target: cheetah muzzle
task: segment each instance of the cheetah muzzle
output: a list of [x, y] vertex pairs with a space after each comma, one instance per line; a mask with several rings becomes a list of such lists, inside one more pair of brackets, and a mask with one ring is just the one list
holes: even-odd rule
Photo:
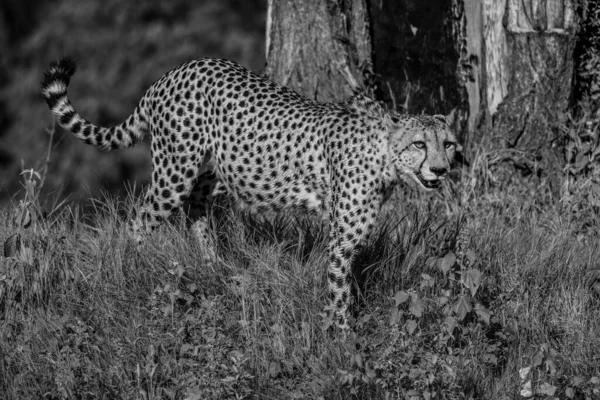
[[184, 203], [190, 211], [195, 235], [203, 246], [210, 247], [207, 230], [207, 205], [215, 195], [225, 193], [238, 203], [259, 211], [295, 208], [328, 215], [330, 225], [328, 283], [332, 311], [339, 326], [347, 328], [347, 308], [351, 301], [349, 277], [352, 263], [358, 248], [367, 241], [388, 189], [402, 179], [415, 182], [425, 190], [437, 189], [448, 172], [454, 155], [456, 141], [444, 118], [439, 116], [408, 116], [387, 111], [366, 96], [356, 96], [343, 103], [324, 103], [313, 101], [227, 60], [203, 59], [187, 62], [165, 74], [148, 89], [133, 112], [122, 124], [112, 127], [96, 126], [78, 114], [67, 97], [67, 87], [76, 67], [71, 59], [63, 58], [50, 65], [42, 83], [42, 93], [58, 124], [86, 143], [107, 151], [131, 147], [150, 133], [153, 171], [142, 209], [133, 225], [134, 230], [150, 231]]
[[442, 179], [435, 179], [427, 180], [423, 178], [420, 174], [415, 175], [417, 176], [419, 182], [424, 188], [428, 190], [432, 189], [436, 189], [440, 187], [441, 185]]

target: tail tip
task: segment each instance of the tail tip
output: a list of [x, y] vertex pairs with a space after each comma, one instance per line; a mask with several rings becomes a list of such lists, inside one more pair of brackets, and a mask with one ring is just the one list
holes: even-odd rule
[[66, 56], [62, 56], [58, 61], [53, 63], [55, 67], [56, 68], [62, 70], [66, 75], [71, 76], [75, 73], [77, 67], [76, 63], [73, 58]]
[[75, 62], [71, 57], [63, 56], [57, 61], [52, 62], [44, 75], [44, 78], [42, 82], [42, 89], [44, 90], [54, 82], [59, 81], [67, 85], [69, 84], [71, 78], [75, 72], [77, 67]]

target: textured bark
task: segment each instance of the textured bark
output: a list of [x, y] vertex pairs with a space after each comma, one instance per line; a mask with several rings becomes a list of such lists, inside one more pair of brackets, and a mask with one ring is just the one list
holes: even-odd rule
[[372, 71], [371, 46], [366, 0], [270, 0], [268, 9], [267, 34], [267, 63], [265, 74], [275, 81], [291, 88], [308, 97], [323, 101], [340, 101], [350, 97], [354, 92], [368, 90], [367, 78]]
[[574, 12], [574, 0], [453, 0], [454, 4], [464, 10], [464, 31], [458, 32], [457, 41], [463, 43], [462, 61], [460, 65], [463, 75], [467, 77], [464, 82], [468, 95], [469, 110], [467, 140], [471, 145], [471, 152], [482, 142], [496, 149], [511, 149], [518, 153], [537, 154], [546, 153], [555, 139], [557, 128], [565, 120], [572, 88], [573, 70], [573, 54], [575, 46], [577, 21]]
[[309, 0], [301, 2], [290, 0], [269, 0], [267, 76], [312, 98], [330, 101], [343, 99], [368, 85], [365, 77], [374, 69], [378, 98], [384, 100], [390, 108], [411, 113], [440, 113], [454, 116], [456, 130], [465, 146], [467, 158], [471, 158], [482, 143], [491, 148], [536, 154], [551, 146], [559, 125], [564, 122], [572, 89], [573, 63], [577, 23], [573, 0], [405, 0]]

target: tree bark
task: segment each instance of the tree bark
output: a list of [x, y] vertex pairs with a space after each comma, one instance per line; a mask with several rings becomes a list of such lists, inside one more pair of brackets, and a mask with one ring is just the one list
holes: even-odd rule
[[577, 23], [574, 11], [574, 0], [453, 0], [455, 6], [464, 10], [463, 32], [457, 32], [457, 43], [463, 43], [459, 75], [465, 77], [463, 81], [468, 97], [469, 108], [466, 138], [471, 155], [482, 142], [489, 148], [512, 150], [515, 154], [544, 155], [555, 140], [557, 128], [566, 118], [572, 87], [574, 71], [573, 53], [575, 48]]
[[384, 100], [390, 108], [411, 113], [439, 113], [453, 115], [458, 135], [464, 145], [467, 159], [471, 159], [483, 144], [488, 149], [524, 154], [533, 160], [551, 147], [556, 137], [558, 126], [565, 121], [571, 95], [574, 71], [573, 55], [576, 41], [577, 18], [574, 9], [576, 0], [385, 0], [309, 0], [300, 2], [292, 0], [270, 0], [267, 33], [267, 76], [309, 97], [327, 101], [338, 101], [370, 86], [369, 75], [373, 72], [378, 98]]
[[308, 97], [322, 101], [341, 101], [360, 91], [369, 91], [368, 77], [372, 72], [371, 45], [366, 0], [269, 0], [267, 23], [267, 63], [265, 74], [278, 83], [287, 86]]

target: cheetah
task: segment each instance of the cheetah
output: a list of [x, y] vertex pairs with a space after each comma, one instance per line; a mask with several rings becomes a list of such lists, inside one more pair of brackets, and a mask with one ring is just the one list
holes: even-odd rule
[[225, 193], [236, 202], [256, 210], [299, 209], [329, 215], [329, 263], [327, 273], [330, 304], [327, 308], [340, 328], [348, 328], [347, 313], [351, 302], [350, 285], [351, 264], [358, 250], [366, 241], [389, 190], [402, 178], [428, 191], [437, 188], [447, 175], [456, 150], [456, 140], [444, 116], [410, 116], [388, 111], [366, 96], [358, 95], [343, 103], [327, 103], [314, 101], [252, 72], [231, 61], [206, 58], [187, 62], [166, 73], [148, 89], [131, 115], [120, 126], [100, 127], [78, 115], [67, 96], [67, 87], [77, 66], [69, 57], [50, 64], [42, 83], [42, 93], [58, 124], [86, 143], [107, 151], [132, 147], [148, 132], [151, 137], [152, 176], [143, 205], [134, 223], [135, 230], [150, 231], [188, 201], [194, 209], [197, 219], [192, 226], [202, 244], [206, 245], [206, 205], [217, 193]]

